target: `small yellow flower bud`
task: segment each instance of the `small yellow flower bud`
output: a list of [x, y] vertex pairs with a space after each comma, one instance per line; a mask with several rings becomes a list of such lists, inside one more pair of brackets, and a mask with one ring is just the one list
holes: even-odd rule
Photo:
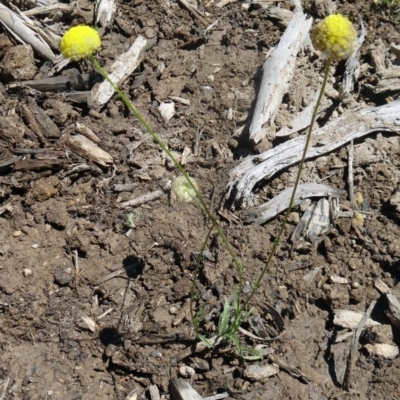
[[[196, 198], [196, 193], [191, 186], [187, 180], [184, 176], [180, 176], [174, 180], [172, 187], [172, 189], [176, 196], [179, 201], [186, 202], [190, 202]], [[197, 184], [194, 180], [193, 178], [190, 178], [191, 181], [196, 188], [197, 190]]]
[[325, 19], [318, 23], [313, 32], [311, 37], [314, 47], [323, 53], [325, 58], [332, 61], [338, 61], [349, 57], [355, 49], [357, 41], [357, 33], [352, 24], [348, 19], [340, 14], [334, 14], [325, 18]]
[[353, 218], [351, 222], [352, 226], [354, 229], [358, 228], [362, 228], [364, 223], [364, 219], [362, 215], [359, 212], [355, 211], [354, 214]]
[[355, 202], [358, 207], [359, 207], [363, 204], [364, 198], [363, 200], [363, 196], [361, 192], [356, 192], [355, 195]]
[[74, 61], [82, 59], [94, 54], [101, 46], [101, 40], [96, 30], [88, 26], [81, 25], [70, 28], [63, 36], [60, 43], [60, 50], [62, 54], [65, 58], [69, 58]]

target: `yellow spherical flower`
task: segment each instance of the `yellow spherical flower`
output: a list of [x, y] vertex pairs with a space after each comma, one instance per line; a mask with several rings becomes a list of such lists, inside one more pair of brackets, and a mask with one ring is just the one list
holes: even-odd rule
[[69, 58], [74, 61], [76, 61], [87, 57], [91, 55], [100, 48], [101, 44], [101, 40], [96, 30], [88, 26], [82, 26], [76, 26], [69, 29], [64, 35], [61, 40], [60, 45], [60, 50], [62, 54], [65, 58]]
[[356, 47], [357, 33], [352, 24], [348, 19], [340, 14], [334, 14], [327, 17], [316, 25], [312, 34], [312, 42], [316, 49], [320, 50], [326, 59], [333, 61], [338, 61], [349, 57]]

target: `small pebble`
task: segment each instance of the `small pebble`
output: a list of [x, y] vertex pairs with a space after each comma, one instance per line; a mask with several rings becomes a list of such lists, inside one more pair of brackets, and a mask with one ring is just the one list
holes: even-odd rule
[[195, 372], [196, 371], [192, 368], [188, 366], [183, 366], [179, 368], [179, 374], [183, 377], [190, 377], [194, 376]]
[[352, 284], [352, 288], [356, 289], [359, 288], [360, 284], [357, 282], [353, 282]]
[[153, 351], [151, 354], [151, 356], [157, 359], [163, 358], [161, 357], [163, 356], [161, 352], [157, 351]]
[[173, 306], [171, 308], [170, 306], [169, 312], [171, 315], [175, 315], [177, 312], [177, 307]]
[[22, 226], [21, 229], [22, 232], [26, 234], [29, 234], [29, 231], [30, 227], [28, 226]]
[[299, 213], [295, 212], [291, 212], [289, 216], [288, 221], [292, 223], [297, 224], [299, 223], [300, 219]]
[[152, 28], [147, 28], [144, 32], [144, 36], [149, 39], [150, 39], [156, 36], [157, 34], [156, 30]]
[[329, 291], [331, 288], [332, 287], [328, 284], [324, 284], [322, 287], [323, 291]]
[[251, 286], [249, 282], [247, 281], [246, 281], [242, 291], [243, 294], [249, 294], [251, 291]]
[[20, 236], [22, 232], [19, 230], [18, 230], [14, 232], [13, 235], [15, 237], [19, 237]]
[[202, 299], [205, 301], [207, 301], [211, 299], [212, 295], [212, 294], [211, 290], [208, 290], [202, 294]]
[[31, 247], [35, 249], [36, 249], [40, 246], [39, 245], [35, 243], [34, 245], [33, 243]]
[[61, 270], [58, 270], [54, 275], [54, 279], [56, 283], [62, 286], [68, 285], [72, 280], [74, 278], [69, 274]]
[[32, 271], [30, 268], [25, 268], [23, 271], [24, 276], [26, 277], [32, 275], [33, 272]]

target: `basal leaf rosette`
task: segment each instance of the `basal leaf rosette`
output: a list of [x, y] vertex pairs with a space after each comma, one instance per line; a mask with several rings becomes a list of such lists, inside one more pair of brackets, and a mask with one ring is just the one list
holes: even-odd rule
[[[193, 188], [188, 181], [185, 176], [178, 176], [174, 181], [172, 187], [172, 189], [178, 200], [182, 202], [189, 202], [193, 201], [196, 197], [196, 192]], [[197, 190], [198, 188], [197, 184], [193, 178], [189, 178], [194, 186], [195, 186]]]
[[314, 47], [323, 53], [325, 59], [335, 62], [349, 57], [356, 48], [357, 38], [357, 33], [350, 20], [340, 14], [332, 14], [327, 17], [318, 23], [314, 29], [311, 37]]
[[97, 31], [89, 26], [81, 25], [70, 28], [63, 36], [60, 43], [60, 50], [64, 58], [68, 58], [75, 61], [88, 57], [92, 55], [100, 48], [101, 44], [101, 40]]

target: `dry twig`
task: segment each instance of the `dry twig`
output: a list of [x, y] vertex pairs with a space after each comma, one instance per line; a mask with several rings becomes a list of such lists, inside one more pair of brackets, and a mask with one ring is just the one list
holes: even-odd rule
[[351, 389], [351, 384], [354, 383], [352, 375], [354, 366], [356, 359], [356, 355], [359, 338], [364, 327], [364, 326], [377, 302], [375, 300], [371, 302], [369, 307], [362, 318], [353, 334], [350, 350], [347, 361], [346, 369], [344, 377], [343, 386], [345, 390], [350, 391]]

